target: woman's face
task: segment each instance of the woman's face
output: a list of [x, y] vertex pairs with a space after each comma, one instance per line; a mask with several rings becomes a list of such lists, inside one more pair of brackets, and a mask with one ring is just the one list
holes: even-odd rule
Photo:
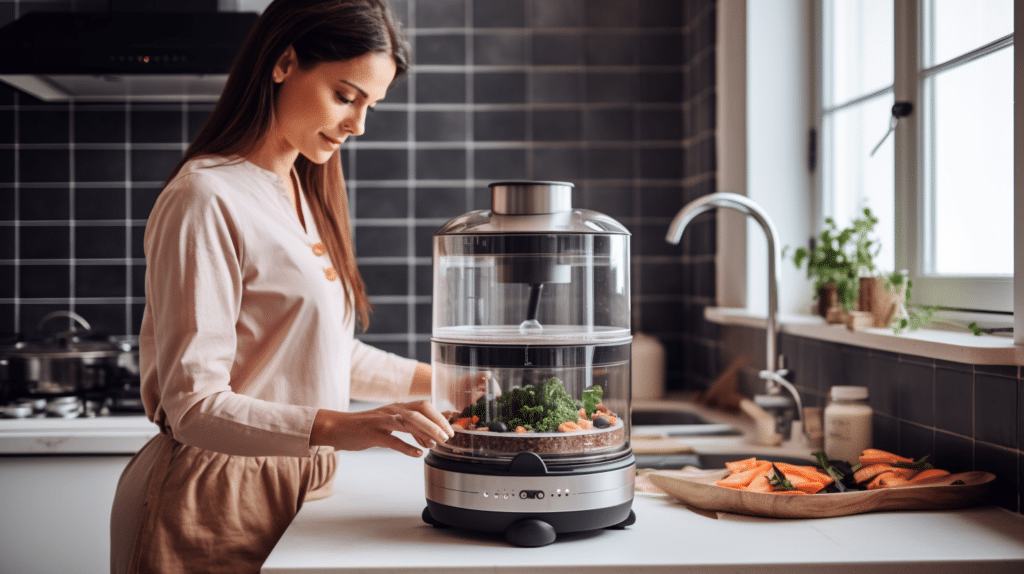
[[392, 57], [386, 53], [374, 52], [346, 61], [323, 62], [304, 70], [297, 65], [293, 49], [289, 48], [274, 70], [274, 81], [280, 84], [275, 105], [275, 124], [270, 135], [280, 152], [298, 152], [311, 161], [322, 165], [329, 159], [349, 135], [359, 136], [364, 132], [366, 115], [386, 95], [386, 91], [395, 76], [396, 66]]

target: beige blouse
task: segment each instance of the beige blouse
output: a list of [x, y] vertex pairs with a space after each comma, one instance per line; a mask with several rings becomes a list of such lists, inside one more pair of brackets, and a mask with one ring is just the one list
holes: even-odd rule
[[394, 403], [408, 395], [416, 362], [370, 347], [354, 338], [354, 317], [345, 300], [344, 288], [323, 248], [306, 200], [300, 192], [305, 229], [292, 206], [282, 178], [244, 160], [206, 157], [189, 161], [159, 196], [148, 221], [144, 242], [146, 261], [146, 304], [140, 334], [141, 394], [148, 417], [182, 443], [229, 454], [256, 456], [310, 456], [309, 435], [317, 409], [347, 410], [350, 398]]

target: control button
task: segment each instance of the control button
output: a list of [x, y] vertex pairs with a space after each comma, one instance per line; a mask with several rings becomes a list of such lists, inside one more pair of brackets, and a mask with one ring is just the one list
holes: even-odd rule
[[338, 278], [338, 274], [336, 270], [332, 267], [325, 267], [324, 270], [324, 274], [328, 281], [334, 281]]
[[315, 256], [319, 257], [324, 255], [326, 252], [326, 248], [324, 244], [320, 242], [318, 242], [312, 245], [312, 250]]

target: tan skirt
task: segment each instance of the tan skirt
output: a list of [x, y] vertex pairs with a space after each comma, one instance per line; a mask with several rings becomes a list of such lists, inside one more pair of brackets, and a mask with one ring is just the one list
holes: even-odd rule
[[333, 449], [323, 447], [312, 457], [255, 457], [233, 456], [184, 445], [161, 433], [149, 441], [131, 460], [119, 480], [111, 515], [111, 572], [115, 574], [134, 573], [256, 573], [304, 502], [330, 496], [337, 462]]

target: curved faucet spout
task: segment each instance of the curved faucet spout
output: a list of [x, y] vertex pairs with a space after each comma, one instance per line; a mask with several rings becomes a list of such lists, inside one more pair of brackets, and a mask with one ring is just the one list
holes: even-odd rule
[[[777, 347], [778, 331], [777, 318], [780, 250], [778, 244], [778, 234], [775, 226], [768, 214], [758, 205], [747, 197], [735, 193], [719, 192], [699, 197], [686, 205], [679, 211], [670, 224], [666, 239], [670, 244], [678, 244], [685, 228], [696, 216], [718, 207], [728, 207], [750, 216], [755, 219], [766, 235], [768, 251], [768, 303], [766, 364], [768, 373], [775, 373], [779, 371]], [[770, 393], [779, 392], [779, 384], [773, 377], [761, 375], [765, 379]]]

